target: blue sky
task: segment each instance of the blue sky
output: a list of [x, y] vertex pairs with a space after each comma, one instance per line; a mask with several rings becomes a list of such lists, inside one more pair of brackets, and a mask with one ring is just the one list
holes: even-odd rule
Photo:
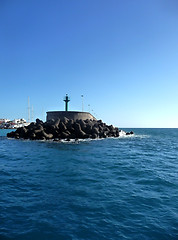
[[84, 95], [84, 110], [88, 112], [90, 104], [90, 111], [98, 118], [109, 124], [121, 127], [178, 127], [178, 2], [174, 0], [77, 0], [21, 0], [11, 1], [0, 0], [0, 101], [1, 105], [0, 118], [28, 118], [28, 95], [30, 99], [30, 103], [34, 110], [33, 118], [40, 118], [44, 120], [45, 112], [55, 110], [64, 110], [63, 98], [67, 92], [71, 99], [68, 110], [82, 110], [82, 104], [81, 95]]

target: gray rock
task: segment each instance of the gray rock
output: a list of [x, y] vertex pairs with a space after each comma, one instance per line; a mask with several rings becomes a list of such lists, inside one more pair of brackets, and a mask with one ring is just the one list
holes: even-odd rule
[[64, 139], [69, 138], [70, 134], [66, 133], [67, 132], [62, 132], [61, 134], [61, 138]]
[[37, 118], [36, 120], [36, 124], [40, 124], [43, 125], [43, 121]]
[[76, 133], [82, 131], [80, 124], [76, 122], [76, 124], [75, 122], [73, 126], [76, 132]]
[[54, 125], [57, 129], [59, 127], [60, 119], [58, 119], [54, 122]]
[[83, 139], [86, 138], [86, 133], [85, 132], [81, 130], [82, 131], [78, 131], [76, 134], [76, 137], [79, 138]]
[[93, 127], [92, 129], [92, 133], [97, 134], [98, 137], [99, 134], [99, 129], [97, 127]]
[[69, 119], [65, 117], [62, 119], [62, 122], [66, 125], [68, 123]]
[[43, 130], [42, 132], [42, 136], [46, 138], [47, 139], [52, 139], [53, 138], [53, 134], [44, 132]]
[[59, 129], [62, 133], [63, 132], [67, 130], [66, 124], [65, 126], [64, 122], [60, 122], [59, 125]]
[[99, 136], [97, 134], [93, 133], [92, 135], [92, 139], [95, 139]]

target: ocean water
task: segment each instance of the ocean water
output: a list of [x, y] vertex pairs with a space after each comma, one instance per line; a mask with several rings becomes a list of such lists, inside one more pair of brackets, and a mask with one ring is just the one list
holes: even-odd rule
[[9, 139], [5, 137], [7, 131], [1, 129], [0, 146], [0, 240], [102, 240], [167, 240], [178, 239], [178, 129], [133, 129], [136, 135], [112, 139], [96, 140], [67, 143], [46, 142]]

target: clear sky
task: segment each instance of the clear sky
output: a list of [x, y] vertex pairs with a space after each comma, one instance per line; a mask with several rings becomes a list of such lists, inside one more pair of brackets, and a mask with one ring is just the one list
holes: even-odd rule
[[40, 118], [44, 120], [45, 112], [55, 110], [64, 110], [63, 98], [67, 92], [70, 97], [69, 110], [82, 110], [82, 102], [81, 95], [84, 95], [84, 111], [90, 110], [98, 118], [109, 124], [121, 127], [178, 127], [178, 0], [172, 0], [50, 0], [0, 0], [0, 118], [28, 118], [28, 95], [30, 99], [30, 103], [34, 110], [33, 118]]

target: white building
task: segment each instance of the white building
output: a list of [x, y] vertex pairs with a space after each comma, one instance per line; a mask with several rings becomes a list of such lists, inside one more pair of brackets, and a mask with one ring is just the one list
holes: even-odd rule
[[18, 124], [26, 123], [26, 120], [22, 118], [23, 119], [16, 119], [12, 120], [13, 123]]
[[27, 123], [25, 119], [21, 118], [23, 119], [16, 119], [12, 120], [6, 119], [0, 119], [0, 129], [5, 128], [9, 129], [13, 128], [17, 128], [27, 126], [31, 123]]
[[17, 128], [27, 126], [31, 123], [27, 123], [25, 119], [21, 118], [23, 119], [14, 119], [12, 122], [12, 124], [13, 128]]
[[6, 123], [11, 121], [8, 119], [0, 119], [0, 123]]

